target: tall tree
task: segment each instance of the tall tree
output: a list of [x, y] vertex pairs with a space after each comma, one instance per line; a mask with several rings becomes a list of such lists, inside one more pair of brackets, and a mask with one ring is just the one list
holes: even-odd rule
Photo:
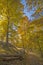
[[20, 0], [16, 1], [18, 0], [14, 1], [16, 0], [9, 0], [3, 1], [5, 0], [0, 0], [0, 5], [1, 3], [0, 8], [0, 16], [2, 16], [4, 18], [0, 20], [2, 21], [1, 24], [1, 25], [4, 31], [5, 31], [6, 42], [7, 44], [9, 39], [8, 39], [10, 36], [10, 39], [13, 33], [11, 32], [16, 30], [14, 30], [15, 27], [14, 26], [18, 27], [19, 20], [22, 18], [23, 12], [23, 6], [20, 2]]
[[29, 21], [27, 16], [24, 16], [20, 22], [20, 25], [18, 29], [18, 34], [20, 34], [22, 42], [23, 47], [26, 48], [28, 44], [28, 40], [29, 38], [28, 33], [29, 31], [28, 30], [30, 22]]
[[[42, 57], [43, 56], [43, 48], [42, 47], [43, 47], [43, 44], [42, 43], [43, 43], [43, 17], [36, 20], [35, 20], [31, 22], [29, 27], [29, 34], [31, 35], [29, 36], [30, 37], [29, 40], [31, 42], [31, 45], [30, 45], [33, 51], [35, 51], [35, 52], [37, 51], [38, 53], [40, 53]], [[31, 45], [32, 45], [32, 46]]]

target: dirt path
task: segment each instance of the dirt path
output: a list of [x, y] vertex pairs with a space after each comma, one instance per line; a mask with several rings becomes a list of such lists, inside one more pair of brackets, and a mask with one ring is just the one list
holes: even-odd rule
[[22, 60], [17, 59], [19, 60], [15, 60], [11, 58], [10, 60], [6, 60], [0, 61], [0, 65], [43, 65], [43, 60], [41, 60], [41, 58], [35, 54], [33, 53], [27, 53], [29, 54], [25, 53], [27, 54], [23, 55], [24, 59]]

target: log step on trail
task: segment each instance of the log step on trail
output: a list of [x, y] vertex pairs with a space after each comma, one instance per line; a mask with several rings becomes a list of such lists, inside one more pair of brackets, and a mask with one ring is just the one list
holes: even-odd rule
[[20, 55], [0, 55], [0, 61], [7, 61], [18, 60], [23, 60], [23, 57]]

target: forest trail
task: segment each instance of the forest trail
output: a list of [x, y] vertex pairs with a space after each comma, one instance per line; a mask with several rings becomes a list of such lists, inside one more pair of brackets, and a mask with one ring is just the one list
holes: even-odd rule
[[43, 65], [43, 60], [36, 54], [32, 52], [29, 52], [26, 57], [26, 64], [29, 65]]
[[13, 58], [9, 58], [11, 59], [7, 60], [0, 61], [0, 65], [43, 65], [43, 60], [41, 60], [41, 58], [34, 53], [30, 52], [27, 54], [27, 52], [24, 56], [23, 54], [24, 59], [23, 60], [17, 59], [16, 60]]

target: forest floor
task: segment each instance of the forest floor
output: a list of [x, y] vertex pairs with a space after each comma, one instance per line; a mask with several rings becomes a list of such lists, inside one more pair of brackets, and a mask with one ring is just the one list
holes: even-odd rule
[[28, 54], [30, 55], [26, 55], [25, 54], [24, 59], [14, 59], [14, 56], [12, 59], [12, 56], [9, 60], [9, 57], [4, 59], [1, 59], [0, 61], [0, 65], [43, 65], [43, 60], [42, 60], [37, 56], [33, 54]]

